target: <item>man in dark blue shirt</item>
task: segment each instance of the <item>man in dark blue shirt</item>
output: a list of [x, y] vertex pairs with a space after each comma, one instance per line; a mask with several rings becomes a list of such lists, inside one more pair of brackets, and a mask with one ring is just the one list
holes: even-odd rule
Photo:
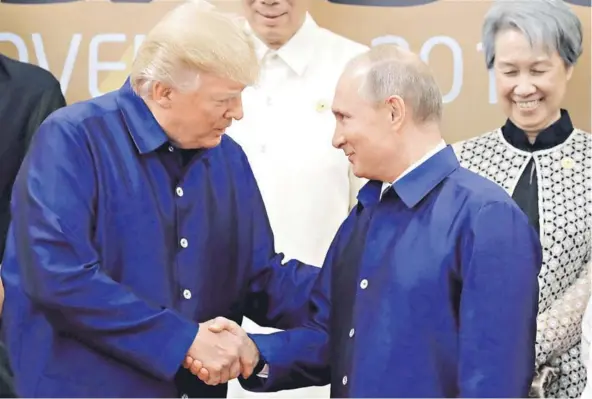
[[247, 342], [229, 333], [215, 334], [202, 327], [218, 315], [240, 323], [244, 314], [261, 325], [285, 329], [299, 324], [305, 318], [308, 295], [319, 268], [292, 261], [282, 264], [282, 254], [275, 254], [273, 237], [259, 191], [243, 150], [223, 133], [233, 120], [242, 118], [241, 90], [257, 78], [258, 64], [252, 43], [234, 19], [190, 2], [171, 12], [151, 31], [140, 48], [129, 79], [119, 91], [56, 111], [41, 125], [15, 182], [12, 201], [12, 218], [2, 270], [6, 293], [4, 328], [18, 394], [25, 397], [226, 397], [226, 385], [208, 386], [180, 367], [186, 356], [198, 358], [219, 372], [210, 383], [222, 383], [240, 374], [250, 376], [257, 364], [238, 364], [238, 354], [250, 349]]
[[[460, 166], [452, 148], [444, 143], [440, 130], [442, 107], [441, 94], [430, 71], [418, 56], [393, 45], [380, 45], [355, 58], [340, 79], [333, 104], [337, 125], [333, 143], [348, 156], [356, 175], [371, 180], [360, 190], [357, 206], [342, 225], [332, 244], [310, 297], [310, 318], [301, 327], [267, 335], [251, 336], [266, 364], [258, 375], [245, 381], [251, 389], [273, 391], [331, 383], [331, 398], [476, 397], [527, 398], [534, 371], [536, 320], [538, 305], [538, 275], [542, 262], [541, 245], [527, 218], [502, 187]], [[241, 333], [233, 322], [218, 320], [207, 328]], [[210, 368], [196, 361], [184, 365], [206, 380]]]

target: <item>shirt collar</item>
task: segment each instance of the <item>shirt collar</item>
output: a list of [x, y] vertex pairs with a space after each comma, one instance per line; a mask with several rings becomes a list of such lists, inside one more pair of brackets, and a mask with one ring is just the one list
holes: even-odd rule
[[457, 169], [460, 165], [452, 147], [449, 145], [438, 151], [393, 184], [394, 190], [408, 208], [412, 208], [426, 196], [439, 184], [448, 176]]
[[[303, 75], [313, 56], [313, 52], [310, 47], [315, 41], [319, 30], [318, 26], [309, 13], [307, 13], [303, 24], [293, 37], [289, 41], [276, 51], [277, 55], [299, 76]], [[258, 38], [247, 24], [247, 28], [251, 32], [255, 45], [257, 56], [260, 61], [269, 53], [274, 51], [267, 46], [262, 40]]]
[[150, 153], [168, 142], [168, 137], [156, 120], [143, 99], [138, 96], [132, 89], [130, 82], [128, 78], [117, 94], [117, 102], [122, 113], [124, 122], [130, 135], [140, 154]]
[[[424, 198], [440, 183], [453, 172], [458, 169], [460, 165], [451, 146], [443, 146], [441, 142], [434, 150], [429, 153], [412, 168], [410, 167], [405, 175], [395, 181], [393, 188], [396, 193], [403, 202], [408, 208], [412, 208], [416, 205]], [[362, 207], [366, 207], [377, 203], [380, 199], [383, 182], [377, 181], [370, 181], [359, 191], [358, 200]]]
[[398, 176], [395, 182], [399, 180], [423, 163], [437, 153], [443, 149], [446, 148], [446, 144], [444, 140], [440, 140], [440, 141], [436, 146], [417, 161], [411, 165]]
[[511, 145], [518, 149], [529, 152], [548, 149], [552, 148], [565, 142], [574, 130], [573, 124], [567, 111], [561, 108], [561, 115], [559, 119], [548, 127], [539, 133], [533, 143], [530, 142], [525, 132], [514, 124], [509, 118], [502, 128], [502, 133], [506, 141]]
[[[437, 146], [428, 152], [422, 157], [417, 161], [412, 164], [400, 174], [395, 181], [396, 182], [423, 163], [438, 152], [446, 147], [444, 140], [440, 140]], [[393, 183], [389, 183], [385, 182], [382, 186], [382, 191], [380, 197], [380, 199], [385, 192]]]

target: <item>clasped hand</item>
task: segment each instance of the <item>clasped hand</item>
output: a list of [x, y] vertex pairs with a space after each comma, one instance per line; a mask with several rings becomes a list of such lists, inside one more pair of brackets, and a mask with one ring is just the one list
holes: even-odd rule
[[241, 375], [245, 378], [249, 378], [259, 361], [259, 353], [257, 347], [242, 328], [234, 322], [223, 317], [219, 317], [201, 324], [198, 333], [186, 356], [183, 366], [208, 385], [215, 385], [227, 382]]

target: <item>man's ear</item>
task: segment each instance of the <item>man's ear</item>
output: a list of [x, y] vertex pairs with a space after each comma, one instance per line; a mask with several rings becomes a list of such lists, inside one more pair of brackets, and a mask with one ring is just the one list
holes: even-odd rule
[[394, 95], [389, 97], [386, 101], [386, 105], [390, 115], [390, 122], [395, 130], [399, 130], [403, 123], [405, 119], [406, 113], [406, 109], [404, 100], [398, 95]]
[[151, 97], [153, 101], [161, 107], [167, 109], [171, 107], [173, 89], [166, 85], [161, 82], [156, 82], [152, 87]]

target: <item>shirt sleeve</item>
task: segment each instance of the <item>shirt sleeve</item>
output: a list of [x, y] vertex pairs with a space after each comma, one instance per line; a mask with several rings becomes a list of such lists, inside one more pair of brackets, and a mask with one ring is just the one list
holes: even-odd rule
[[[586, 308], [582, 323], [581, 333], [582, 335], [582, 351], [581, 349], [582, 363], [590, 370], [592, 370], [592, 364], [589, 364], [592, 353], [590, 350], [592, 343], [592, 297], [589, 297]], [[588, 274], [592, 271], [588, 270]]]
[[346, 242], [355, 218], [353, 213], [344, 221], [332, 242], [318, 277], [314, 280], [311, 290], [307, 295], [304, 307], [306, 316], [301, 323], [288, 330], [269, 334], [250, 334], [260, 353], [267, 367], [264, 374], [259, 376], [255, 375], [247, 380], [240, 378], [240, 382], [245, 388], [255, 392], [272, 392], [289, 389], [295, 389], [308, 386], [323, 386], [330, 383], [330, 362], [329, 329], [331, 306], [331, 284], [333, 267], [341, 252], [342, 243]]
[[[19, 150], [9, 155], [8, 156], [7, 162], [14, 163], [14, 168], [9, 171], [3, 170], [2, 180], [6, 182], [6, 191], [0, 194], [2, 198], [0, 205], [0, 219], [2, 222], [0, 225], [0, 262], [2, 262], [2, 256], [4, 252], [4, 246], [10, 222], [10, 204], [8, 200], [11, 188], [19, 168], [31, 142], [32, 137], [46, 117], [54, 111], [65, 106], [65, 100], [63, 96], [58, 82], [55, 80], [55, 84], [52, 88], [45, 90], [35, 98], [35, 102], [31, 108], [28, 119], [19, 133]], [[6, 155], [2, 154], [3, 160], [6, 159]]]
[[[102, 271], [101, 257], [93, 242], [95, 223], [96, 175], [90, 150], [78, 128], [60, 119], [51, 117], [43, 123], [35, 137], [14, 185], [12, 207], [14, 235], [17, 259], [22, 277], [22, 288], [38, 310], [43, 312], [57, 331], [66, 332], [92, 347], [161, 379], [172, 380], [197, 333], [198, 326], [171, 310], [145, 302], [127, 287], [115, 281]], [[142, 267], [132, 264], [125, 267]]]
[[579, 277], [565, 291], [562, 296], [552, 303], [549, 308], [544, 311], [538, 316], [537, 323], [537, 331], [536, 362], [537, 366], [541, 366], [547, 364], [554, 356], [560, 356], [579, 343], [582, 338], [581, 329], [586, 304], [590, 296], [591, 285], [589, 271], [589, 264], [584, 264]]
[[509, 203], [499, 202], [485, 205], [475, 217], [470, 235], [463, 247], [462, 276], [462, 290], [460, 302], [459, 375], [459, 397], [528, 397], [530, 385], [534, 374], [536, 323], [539, 290], [538, 277], [542, 261], [542, 250], [537, 236], [525, 216], [518, 207]]
[[330, 383], [329, 332], [329, 322], [331, 303], [330, 295], [332, 262], [338, 252], [336, 243], [339, 239], [339, 232], [329, 251], [319, 276], [316, 280], [308, 301], [309, 318], [301, 325], [296, 328], [270, 334], [250, 334], [268, 368], [265, 376], [254, 376], [246, 380], [241, 379], [241, 383], [245, 388], [255, 392], [272, 392], [289, 389], [295, 389], [308, 386], [323, 386]]
[[308, 303], [313, 286], [320, 270], [318, 266], [308, 265], [294, 259], [285, 261], [283, 254], [275, 252], [274, 239], [263, 200], [252, 171], [246, 157], [243, 152], [242, 169], [249, 188], [250, 202], [249, 208], [252, 213], [252, 252], [251, 270], [249, 274], [248, 291], [245, 309], [245, 315], [259, 325], [265, 327], [272, 327], [278, 329], [286, 329], [299, 326], [308, 318]]

